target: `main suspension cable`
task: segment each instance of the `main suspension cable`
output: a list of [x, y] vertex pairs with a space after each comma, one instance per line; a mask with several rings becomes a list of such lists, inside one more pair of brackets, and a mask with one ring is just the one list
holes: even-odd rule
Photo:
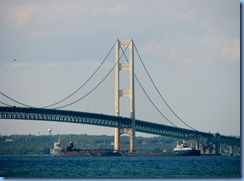
[[[159, 114], [165, 118], [169, 123], [176, 127], [177, 127], [174, 123], [169, 120], [158, 108], [149, 96], [148, 94], [140, 82], [138, 78], [134, 72], [134, 75], [141, 88], [148, 99], [154, 107], [159, 113]], [[125, 51], [121, 48], [124, 55], [127, 61], [128, 62], [129, 62], [127, 56], [125, 54], [126, 49]]]
[[7, 98], [13, 101], [14, 102], [26, 107], [33, 107], [26, 104], [20, 102], [8, 96], [0, 91], [0, 95], [1, 94]]
[[94, 72], [92, 74], [78, 89], [68, 96], [61, 100], [57, 102], [47, 106], [43, 107], [44, 108], [48, 108], [56, 105], [60, 103], [61, 103], [66, 100], [72, 96], [85, 86], [97, 72], [106, 60], [110, 54], [114, 47], [116, 43], [117, 42], [115, 42], [110, 50], [104, 59]]
[[98, 87], [100, 86], [98, 85], [102, 85], [101, 84], [109, 75], [112, 71], [116, 65], [118, 63], [115, 63], [115, 64], [106, 75], [97, 85], [86, 94], [80, 98], [68, 104], [62, 106], [56, 107], [53, 109], [58, 109], [62, 108], [75, 104], [77, 102], [78, 102], [86, 97], [91, 93]]
[[[100, 82], [92, 89], [86, 94], [80, 98], [68, 104], [62, 106], [56, 107], [54, 108], [57, 109], [63, 108], [74, 104], [75, 104], [75, 103], [80, 101], [86, 97], [90, 94], [98, 87], [100, 86], [98, 85], [102, 85], [101, 84], [109, 75], [113, 70], [115, 67], [119, 62], [119, 61], [123, 55], [124, 53], [119, 57], [119, 59], [110, 70]], [[128, 47], [130, 45], [128, 44], [125, 50], [125, 52]]]
[[143, 87], [136, 75], [135, 73], [134, 75], [141, 88], [151, 103], [154, 107], [159, 113], [161, 116], [162, 116], [170, 123], [174, 126], [177, 127], [174, 123], [169, 120], [157, 107], [151, 99]]
[[[110, 50], [104, 59], [101, 63], [89, 78], [75, 91], [71, 94], [63, 99], [57, 102], [47, 106], [41, 108], [48, 108], [58, 104], [66, 100], [72, 96], [76, 93], [88, 83], [91, 79], [97, 72], [106, 60], [112, 51], [116, 43], [117, 42], [115, 42]], [[26, 107], [34, 107], [20, 102], [8, 96], [2, 92], [0, 92], [0, 94], [1, 94], [7, 98], [13, 101], [14, 102]], [[7, 104], [1, 102], [3, 104], [8, 106], [12, 106]]]
[[10, 105], [0, 101], [0, 104], [2, 104], [6, 106], [13, 107]]
[[154, 87], [155, 88], [159, 95], [166, 105], [177, 118], [184, 124], [190, 128], [194, 130], [197, 130], [189, 125], [178, 116], [172, 109], [163, 97], [162, 95], [155, 84], [147, 69], [137, 49], [135, 45], [134, 44], [135, 49], [140, 60], [146, 72]]

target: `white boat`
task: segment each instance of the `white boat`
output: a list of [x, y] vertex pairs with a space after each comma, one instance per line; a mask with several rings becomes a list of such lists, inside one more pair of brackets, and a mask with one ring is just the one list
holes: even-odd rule
[[200, 150], [191, 148], [192, 147], [188, 147], [188, 146], [184, 141], [183, 143], [179, 145], [177, 141], [177, 146], [175, 147], [173, 151], [174, 153], [174, 155], [179, 156], [187, 156], [200, 155]]
[[50, 154], [53, 155], [60, 155], [61, 153], [62, 148], [61, 145], [60, 139], [56, 142], [54, 142], [54, 146], [51, 150], [50, 148]]

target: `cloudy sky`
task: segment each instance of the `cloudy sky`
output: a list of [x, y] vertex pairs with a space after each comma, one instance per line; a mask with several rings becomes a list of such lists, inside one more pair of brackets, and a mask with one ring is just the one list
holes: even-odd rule
[[[130, 1], [92, 0], [79, 0], [66, 1], [62, 0], [42, 1], [30, 1], [0, 0], [0, 7], [0, 53], [0, 91], [19, 101], [32, 106], [41, 107], [54, 103], [68, 96], [83, 84], [101, 63], [117, 39], [124, 40], [132, 38], [151, 76], [164, 98], [177, 115], [189, 125], [200, 131], [219, 133], [225, 135], [240, 135], [240, 2], [236, 0], [140, 0]], [[0, 134], [47, 134], [47, 128], [53, 128], [53, 134], [105, 134], [112, 135], [114, 130], [110, 128], [62, 123], [15, 120], [0, 120]], [[83, 102], [66, 108], [114, 115], [114, 72], [112, 72], [103, 84]], [[143, 86], [159, 109], [177, 126], [187, 128], [171, 112], [164, 103], [153, 87], [142, 66], [137, 54], [135, 54], [135, 71]], [[136, 117], [143, 120], [170, 125], [153, 107], [136, 82]], [[114, 64], [114, 48], [108, 59], [89, 84], [71, 98], [71, 102], [86, 94], [101, 80]], [[122, 98], [122, 116], [128, 116], [128, 99]], [[1, 95], [0, 100], [8, 104], [18, 105]]]

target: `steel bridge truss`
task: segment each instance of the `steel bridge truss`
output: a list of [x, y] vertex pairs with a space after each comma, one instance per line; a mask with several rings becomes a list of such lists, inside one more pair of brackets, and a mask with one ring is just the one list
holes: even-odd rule
[[127, 118], [120, 120], [117, 118], [113, 116], [106, 115], [100, 114], [96, 114], [83, 112], [79, 112], [62, 110], [44, 109], [36, 108], [32, 108], [10, 107], [0, 107], [0, 119], [10, 119], [31, 120], [50, 121], [61, 122], [72, 123], [96, 125], [108, 127], [122, 127], [127, 128], [130, 126], [129, 123], [129, 119]]
[[[39, 108], [34, 108], [12, 107], [0, 107], [0, 119], [10, 119], [29, 120], [50, 121], [71, 123], [84, 124], [94, 125], [107, 127], [120, 128], [130, 128], [132, 119], [128, 118], [108, 115], [98, 114], [84, 112], [80, 112], [63, 110], [45, 109]], [[140, 132], [152, 134], [176, 138], [190, 140], [197, 140], [202, 138], [210, 140], [214, 140], [214, 134], [208, 133], [191, 130], [175, 127], [139, 120], [135, 120], [135, 128], [137, 132]], [[240, 139], [226, 136], [221, 136], [221, 143], [225, 142], [228, 144], [240, 145]]]

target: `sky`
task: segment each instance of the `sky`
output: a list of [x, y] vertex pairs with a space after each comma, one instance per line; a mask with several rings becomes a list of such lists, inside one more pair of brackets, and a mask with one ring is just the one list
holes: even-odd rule
[[[66, 1], [62, 0], [42, 1], [33, 1], [1, 0], [0, 5], [0, 53], [0, 91], [23, 103], [37, 107], [42, 107], [56, 102], [68, 96], [83, 84], [101, 63], [117, 39], [122, 40], [133, 39], [136, 47], [153, 80], [161, 94], [176, 114], [190, 126], [200, 131], [230, 135], [240, 136], [240, 1], [234, 0], [156, 0], [114, 1], [104, 0], [94, 1], [78, 0]], [[0, 120], [0, 134], [6, 135], [15, 134], [35, 134], [47, 135], [50, 127], [53, 134], [100, 134], [113, 135], [113, 128], [53, 122], [16, 120]], [[90, 96], [81, 103], [66, 108], [70, 110], [76, 110], [114, 115], [114, 72], [112, 72], [103, 84]], [[153, 87], [143, 67], [137, 54], [135, 52], [135, 72], [143, 86], [159, 109], [175, 124], [180, 127], [189, 128], [177, 119], [167, 107]], [[136, 81], [136, 118], [162, 124], [171, 125], [152, 107]], [[75, 100], [87, 93], [102, 79], [115, 63], [114, 48], [103, 66], [89, 83], [70, 100]], [[128, 98], [121, 98], [122, 105], [121, 115], [128, 117]], [[15, 104], [1, 95], [0, 101], [10, 104]], [[123, 72], [123, 84], [126, 88], [128, 76]], [[140, 133], [136, 135], [149, 136]]]

